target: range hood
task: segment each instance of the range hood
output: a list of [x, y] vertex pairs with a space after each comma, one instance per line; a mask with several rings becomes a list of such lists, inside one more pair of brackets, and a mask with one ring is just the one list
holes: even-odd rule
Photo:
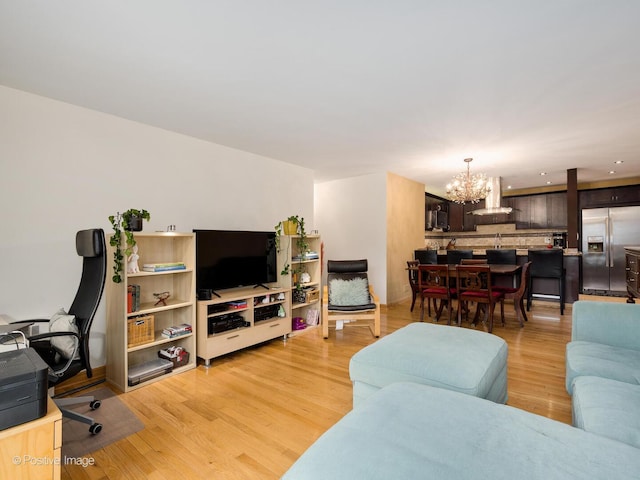
[[485, 215], [506, 214], [511, 213], [512, 209], [511, 207], [501, 207], [501, 177], [491, 177], [487, 179], [487, 183], [491, 186], [491, 190], [487, 195], [485, 199], [485, 208], [475, 210], [471, 212], [474, 215]]

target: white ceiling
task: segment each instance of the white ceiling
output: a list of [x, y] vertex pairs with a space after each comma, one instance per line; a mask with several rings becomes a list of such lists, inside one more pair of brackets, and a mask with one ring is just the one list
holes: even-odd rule
[[316, 182], [386, 170], [425, 183], [428, 191], [441, 195], [450, 177], [465, 169], [464, 157], [473, 157], [472, 170], [503, 178], [503, 187], [523, 188], [566, 183], [566, 169], [578, 168], [578, 182], [640, 176], [640, 0], [195, 0], [0, 0], [0, 84], [314, 169]]

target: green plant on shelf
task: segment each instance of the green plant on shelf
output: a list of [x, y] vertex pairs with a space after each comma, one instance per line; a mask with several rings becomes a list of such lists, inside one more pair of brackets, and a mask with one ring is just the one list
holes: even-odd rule
[[[133, 247], [137, 244], [133, 232], [142, 230], [142, 220], [150, 221], [150, 213], [143, 209], [130, 209], [122, 213], [118, 212], [114, 215], [108, 217], [114, 231], [110, 239], [110, 245], [114, 247], [114, 261], [112, 281], [115, 283], [121, 283], [122, 277], [123, 265], [126, 257], [129, 257], [133, 252]], [[126, 247], [122, 251], [122, 235], [124, 231]]]
[[[279, 253], [281, 250], [281, 237], [284, 235], [297, 235], [296, 242], [296, 246], [299, 254], [303, 260], [309, 249], [309, 244], [307, 234], [305, 228], [305, 223], [304, 218], [297, 215], [287, 217], [287, 219], [278, 223], [274, 228], [276, 234], [275, 241], [276, 248]], [[281, 273], [283, 276], [292, 273], [291, 268], [288, 262], [286, 260]], [[290, 242], [287, 242], [287, 249], [285, 258], [289, 259], [289, 254]]]

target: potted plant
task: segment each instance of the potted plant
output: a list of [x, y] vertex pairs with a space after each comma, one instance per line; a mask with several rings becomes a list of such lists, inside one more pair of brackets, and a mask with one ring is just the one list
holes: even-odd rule
[[[150, 221], [150, 214], [147, 210], [130, 209], [122, 213], [120, 213], [108, 217], [114, 231], [114, 233], [110, 239], [110, 245], [115, 247], [114, 254], [114, 263], [112, 281], [119, 284], [122, 280], [121, 275], [125, 258], [132, 254], [133, 248], [136, 244], [133, 232], [142, 230], [142, 220]], [[122, 233], [124, 232], [126, 239], [126, 246], [124, 252], [122, 250]]]
[[[280, 252], [280, 239], [282, 235], [299, 235], [296, 239], [296, 244], [299, 254], [303, 258], [308, 251], [309, 247], [305, 226], [304, 218], [297, 215], [289, 216], [286, 220], [280, 222], [274, 227], [276, 234], [276, 247], [278, 252]], [[285, 262], [281, 275], [287, 275], [290, 271], [290, 266], [288, 262]], [[288, 259], [288, 249], [286, 257]], [[289, 244], [287, 244], [287, 249], [289, 248]]]

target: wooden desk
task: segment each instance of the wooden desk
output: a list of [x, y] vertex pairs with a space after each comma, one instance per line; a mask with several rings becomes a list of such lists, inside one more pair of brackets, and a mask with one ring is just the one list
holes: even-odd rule
[[60, 410], [49, 397], [46, 415], [38, 419], [0, 431], [0, 479], [22, 480], [33, 479], [50, 479], [59, 480], [61, 476], [62, 416]]

